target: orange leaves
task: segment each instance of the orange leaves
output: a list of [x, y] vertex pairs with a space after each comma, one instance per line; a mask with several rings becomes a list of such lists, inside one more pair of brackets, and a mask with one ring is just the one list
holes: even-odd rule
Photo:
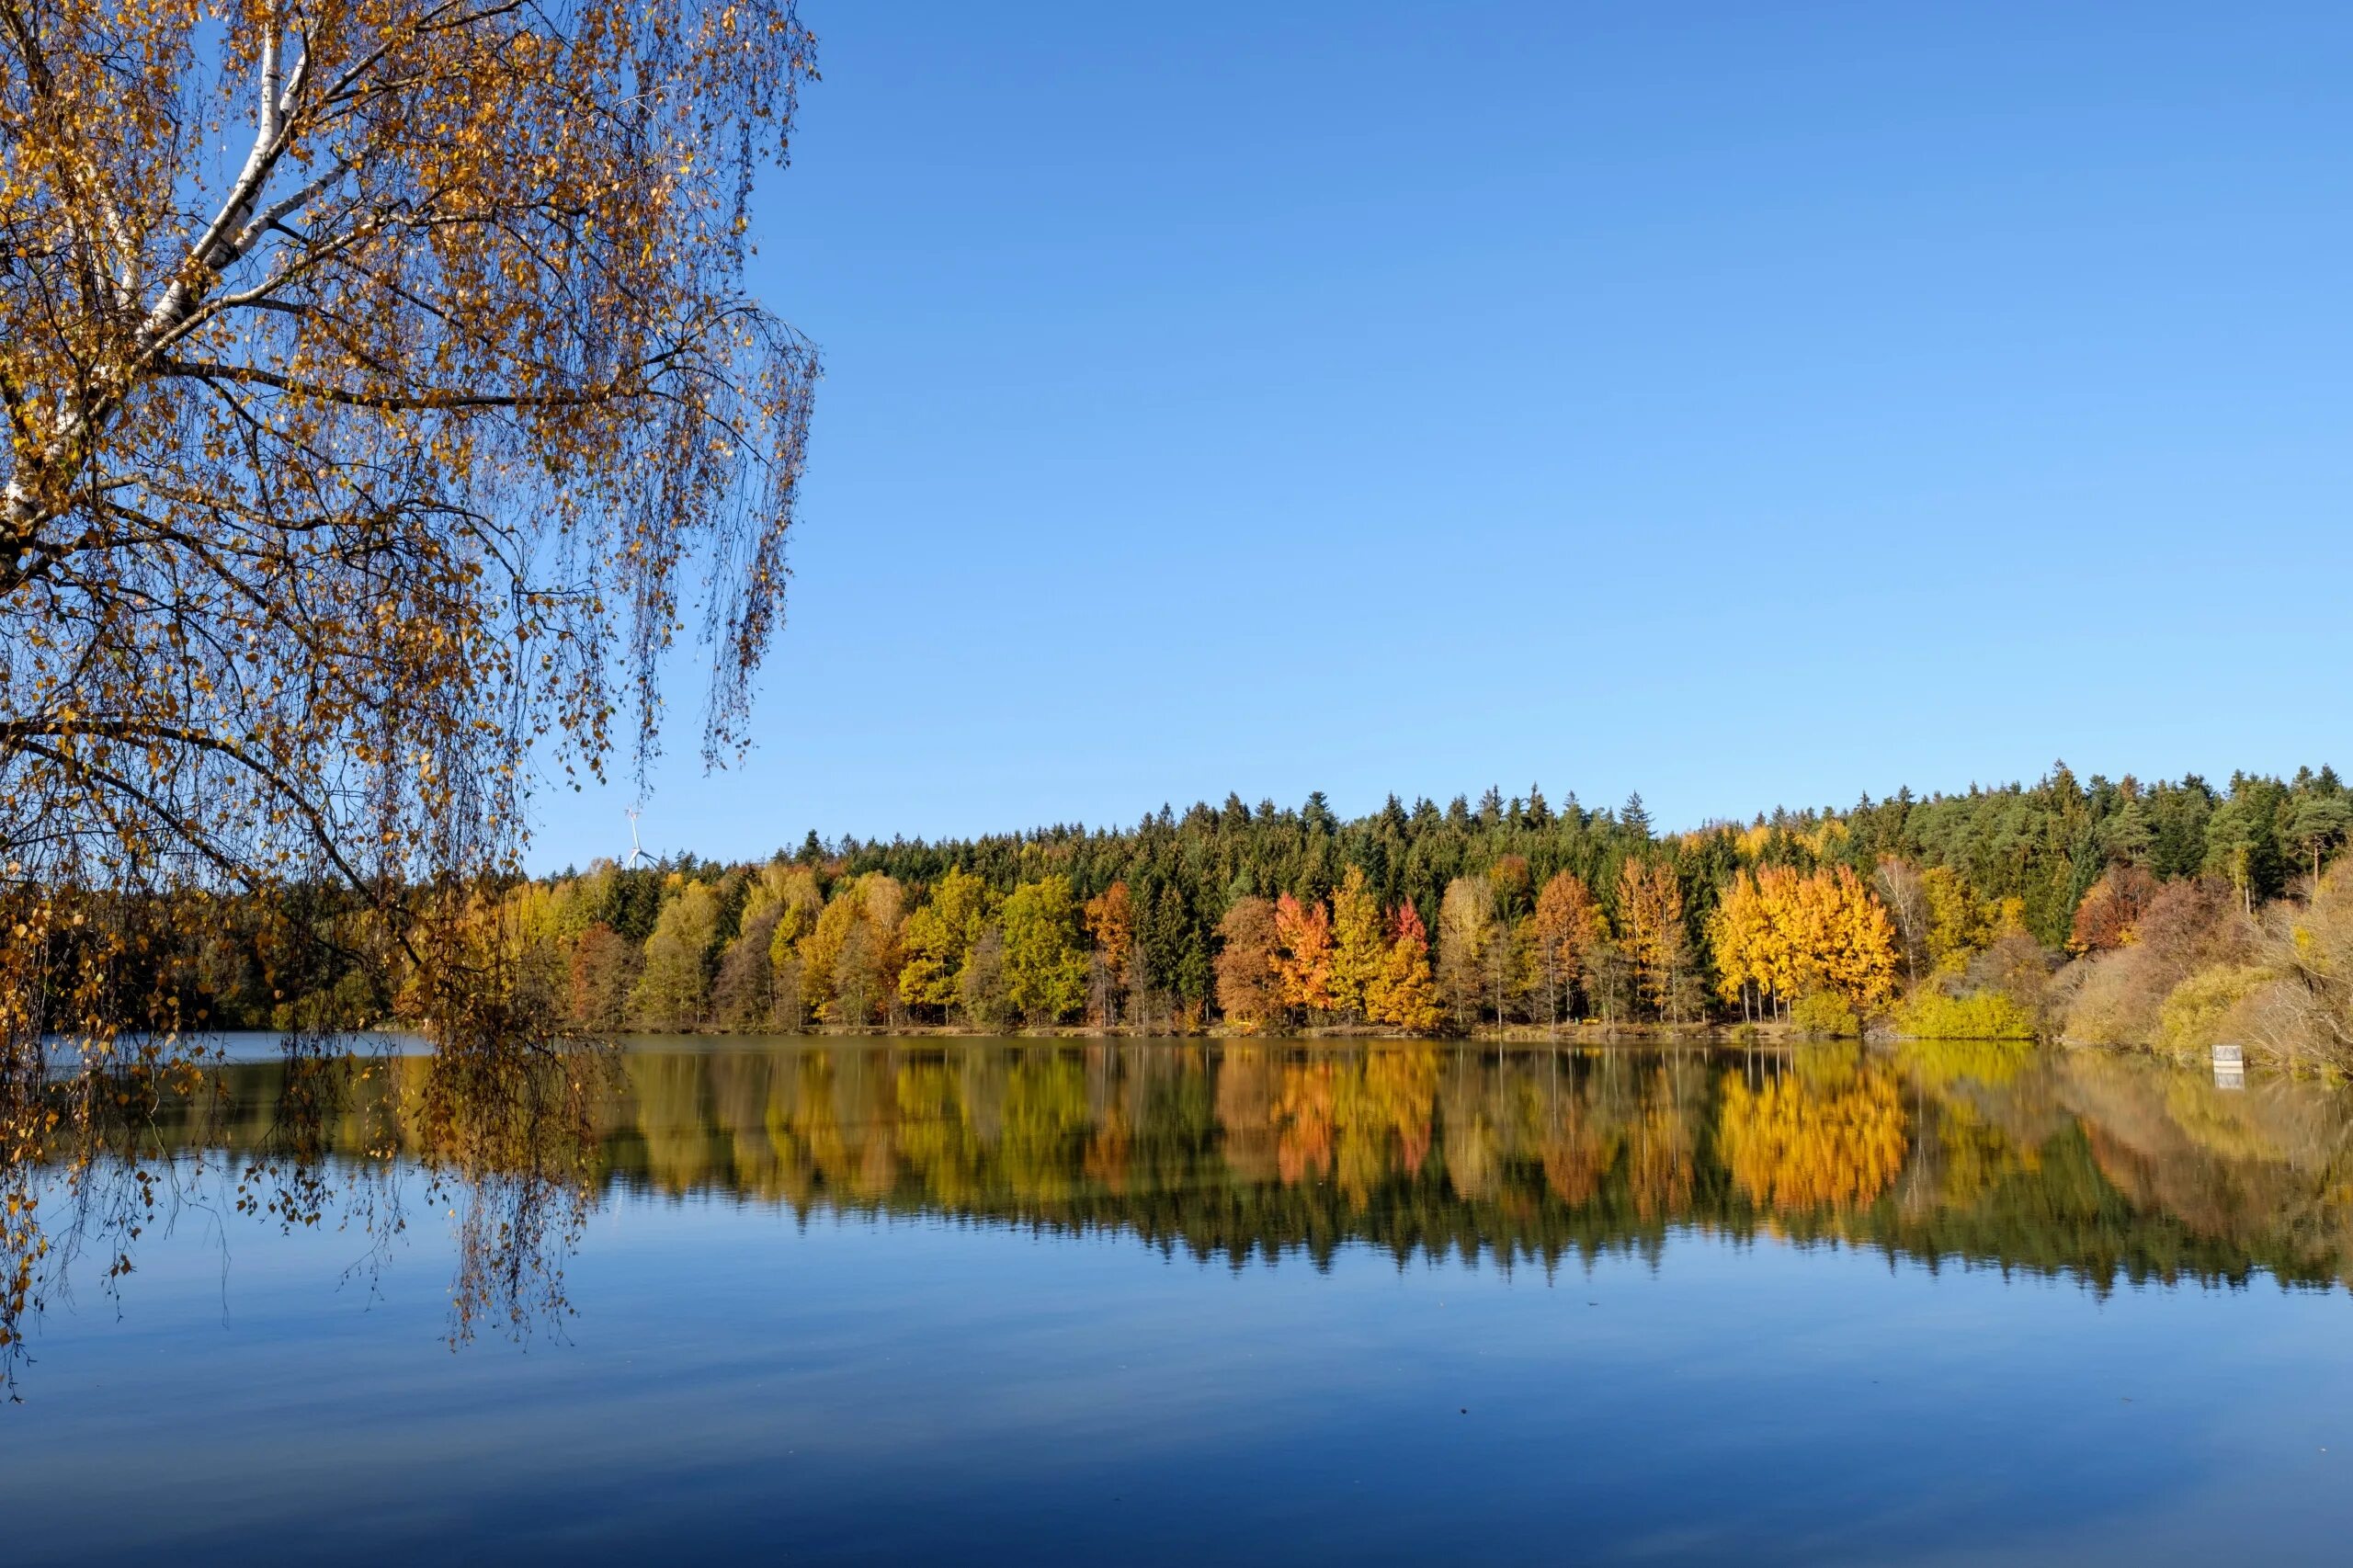
[[1538, 896], [1534, 917], [1539, 941], [1558, 953], [1563, 969], [1571, 974], [1576, 971], [1592, 945], [1607, 936], [1606, 922], [1584, 879], [1564, 869], [1549, 879]]
[[2156, 881], [2145, 868], [2134, 864], [2109, 868], [2089, 889], [2075, 913], [2067, 946], [2071, 953], [2107, 951], [2124, 947], [2134, 941], [2142, 916], [2158, 892]]
[[1232, 1025], [1244, 1032], [1252, 1032], [1273, 1019], [1282, 1005], [1273, 976], [1278, 942], [1273, 904], [1262, 898], [1244, 897], [1232, 903], [1219, 924], [1222, 944], [1215, 961], [1215, 983], [1218, 1006]]
[[1253, 897], [1239, 898], [1228, 910], [1219, 927], [1222, 944], [1216, 960], [1217, 1000], [1229, 1023], [1242, 1032], [1255, 1032], [1286, 1018], [1298, 1022], [1336, 1012], [1415, 1035], [1434, 1031], [1441, 1021], [1430, 970], [1427, 933], [1412, 903], [1404, 903], [1384, 923], [1360, 870], [1351, 867], [1329, 906], [1285, 893], [1274, 901]]
[[1333, 950], [1330, 915], [1322, 903], [1303, 905], [1288, 892], [1277, 900], [1273, 915], [1276, 946], [1271, 966], [1282, 1007], [1302, 1013], [1319, 1013], [1331, 1010]]
[[1132, 948], [1134, 926], [1131, 898], [1126, 881], [1115, 881], [1104, 892], [1086, 903], [1083, 912], [1086, 927], [1116, 986], [1125, 984], [1128, 960]]
[[1608, 936], [1607, 923], [1585, 880], [1565, 869], [1552, 876], [1539, 892], [1529, 929], [1531, 938], [1528, 957], [1535, 984], [1545, 999], [1549, 1021], [1557, 1023], [1563, 1016], [1567, 999], [1585, 970], [1589, 955]]

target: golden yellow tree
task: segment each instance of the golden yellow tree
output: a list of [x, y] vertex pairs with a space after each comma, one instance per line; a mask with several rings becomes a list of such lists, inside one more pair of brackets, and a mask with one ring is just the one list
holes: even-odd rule
[[1994, 940], [1995, 920], [1951, 867], [1936, 865], [1924, 872], [1922, 878], [1929, 909], [1928, 950], [1933, 968], [1940, 974], [1959, 974], [1972, 954]]
[[1756, 935], [1753, 951], [1756, 974], [1769, 996], [1786, 1006], [1801, 986], [1802, 970], [1796, 932], [1800, 929], [1803, 878], [1791, 867], [1777, 866], [1760, 869], [1756, 875], [1763, 927]]
[[1474, 1021], [1483, 992], [1486, 954], [1496, 937], [1491, 886], [1483, 876], [1452, 878], [1442, 894], [1438, 912], [1437, 985], [1458, 1027], [1465, 1027]]
[[1369, 889], [1361, 868], [1349, 866], [1331, 900], [1333, 947], [1330, 979], [1331, 1006], [1344, 1017], [1359, 1022], [1370, 1019], [1368, 998], [1380, 975], [1387, 949], [1379, 903]]
[[1768, 993], [1766, 947], [1771, 928], [1755, 877], [1745, 869], [1736, 872], [1709, 920], [1707, 931], [1711, 955], [1716, 970], [1718, 993], [1725, 1001], [1740, 1001], [1745, 1017], [1752, 1017]]
[[938, 1007], [942, 1017], [959, 1002], [966, 961], [985, 924], [993, 903], [980, 876], [952, 866], [934, 883], [928, 898], [903, 922], [899, 942], [906, 957], [899, 975], [899, 993], [905, 1004]]
[[812, 1015], [830, 1022], [861, 1026], [872, 1021], [876, 1011], [896, 990], [904, 958], [899, 944], [905, 900], [902, 884], [881, 872], [870, 872], [839, 885], [798, 949], [804, 1004]]
[[1827, 983], [1859, 1009], [1882, 1002], [1894, 989], [1898, 962], [1895, 929], [1883, 903], [1850, 867], [1842, 864], [1816, 877], [1824, 883], [1829, 913], [1829, 937], [1822, 961]]
[[1391, 922], [1391, 937], [1377, 975], [1368, 987], [1368, 1014], [1371, 1021], [1417, 1035], [1436, 1032], [1445, 1017], [1438, 1004], [1429, 961], [1427, 930], [1415, 905], [1408, 902], [1395, 910]]
[[1710, 923], [1711, 946], [1719, 971], [1719, 990], [1729, 1001], [1755, 990], [1768, 1006], [1813, 992], [1832, 992], [1859, 1009], [1882, 1001], [1893, 989], [1898, 960], [1894, 927], [1882, 903], [1849, 867], [1841, 865], [1803, 875], [1783, 866], [1737, 875]]

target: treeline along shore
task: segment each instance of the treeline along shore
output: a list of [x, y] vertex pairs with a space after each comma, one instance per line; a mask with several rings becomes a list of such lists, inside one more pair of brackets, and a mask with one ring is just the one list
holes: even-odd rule
[[[1402, 803], [1344, 822], [1316, 794], [1297, 809], [1230, 798], [1111, 830], [1065, 826], [951, 842], [808, 838], [764, 863], [723, 864], [684, 855], [481, 888], [478, 916], [501, 964], [556, 1016], [585, 1031], [747, 1031], [1053, 1028], [1245, 1034], [1326, 1029], [1407, 1035], [1747, 1026], [1815, 1034], [2007, 1039], [2190, 1052], [2227, 1038], [2258, 1056], [2325, 1068], [2353, 1065], [2353, 874], [2336, 863], [2353, 829], [2353, 797], [2332, 770], [2155, 783], [2077, 777], [2062, 763], [2037, 783], [1767, 814], [1677, 832], [1658, 831], [1637, 796], [1613, 811], [1527, 794]], [[322, 890], [223, 901], [171, 967], [183, 1014], [217, 1027], [347, 1028], [396, 1021], [404, 1007], [402, 965], [369, 961], [369, 920]]]

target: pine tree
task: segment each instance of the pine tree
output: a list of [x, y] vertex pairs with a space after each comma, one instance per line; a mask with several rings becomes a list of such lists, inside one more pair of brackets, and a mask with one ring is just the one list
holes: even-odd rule
[[1652, 821], [1639, 790], [1631, 793], [1620, 814], [1620, 824], [1640, 841], [1648, 841], [1652, 836]]

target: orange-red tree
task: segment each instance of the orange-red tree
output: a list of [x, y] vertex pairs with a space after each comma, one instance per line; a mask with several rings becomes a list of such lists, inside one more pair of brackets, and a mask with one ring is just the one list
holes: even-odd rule
[[1277, 947], [1271, 962], [1281, 1007], [1297, 1015], [1328, 1012], [1334, 1005], [1331, 993], [1333, 948], [1329, 913], [1322, 903], [1303, 904], [1288, 892], [1278, 898], [1273, 911]]
[[1585, 881], [1574, 873], [1563, 870], [1550, 878], [1538, 894], [1531, 930], [1530, 959], [1540, 992], [1545, 996], [1549, 1022], [1556, 1024], [1563, 1017], [1567, 1002], [1592, 947], [1607, 936], [1606, 922]]
[[1094, 1009], [1099, 1022], [1115, 1024], [1129, 986], [1128, 969], [1134, 936], [1132, 903], [1126, 881], [1115, 881], [1104, 892], [1087, 901], [1083, 909], [1084, 921], [1094, 949], [1094, 970], [1089, 989], [1095, 994]]
[[2142, 917], [2155, 897], [2159, 887], [2154, 876], [2143, 866], [2129, 864], [2111, 867], [2088, 890], [2074, 914], [2067, 947], [2071, 952], [2081, 953], [2110, 950], [2127, 946], [2135, 939]]

